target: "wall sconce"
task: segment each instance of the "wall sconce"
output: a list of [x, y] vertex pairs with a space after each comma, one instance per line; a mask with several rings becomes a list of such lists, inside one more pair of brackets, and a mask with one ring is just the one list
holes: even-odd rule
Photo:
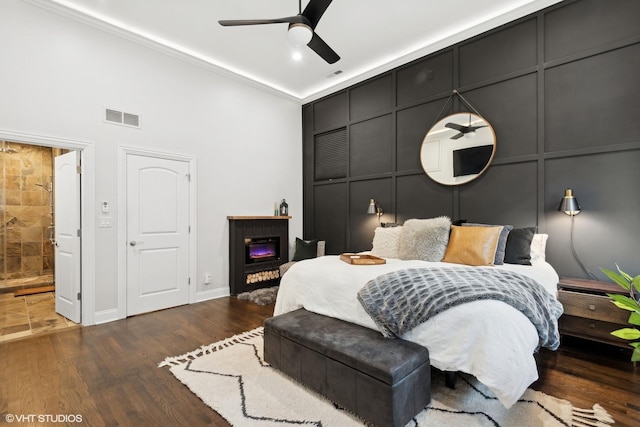
[[571, 250], [574, 257], [585, 273], [593, 280], [598, 280], [592, 272], [584, 266], [577, 253], [574, 246], [573, 236], [574, 232], [574, 217], [581, 212], [581, 208], [571, 189], [566, 189], [565, 194], [560, 203], [558, 210], [563, 212], [571, 217], [570, 242]]
[[564, 197], [562, 199], [558, 210], [564, 212], [568, 215], [572, 216], [572, 217], [580, 213], [581, 209], [576, 198], [573, 195], [572, 189], [566, 189]]
[[379, 204], [372, 198], [373, 199], [370, 199], [369, 205], [367, 210], [367, 214], [373, 214], [377, 215], [380, 226], [381, 216], [383, 215], [383, 211]]

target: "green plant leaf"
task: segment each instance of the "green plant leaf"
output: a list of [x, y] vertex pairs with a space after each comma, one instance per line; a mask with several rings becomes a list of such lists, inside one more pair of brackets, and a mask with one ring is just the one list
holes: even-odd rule
[[631, 361], [633, 362], [637, 362], [640, 361], [640, 346], [638, 346], [639, 343], [632, 343], [631, 345], [635, 347], [631, 357]]
[[611, 332], [611, 335], [613, 335], [619, 338], [627, 340], [631, 340], [640, 339], [640, 330], [633, 328], [622, 328]]
[[[640, 326], [640, 275], [633, 277], [621, 270], [616, 263], [617, 273], [611, 270], [603, 268], [600, 269], [606, 276], [629, 293], [629, 296], [614, 294], [607, 294], [611, 300], [617, 307], [631, 312], [628, 322], [632, 325]], [[623, 328], [611, 332], [611, 335], [627, 340], [635, 340], [640, 339], [640, 330], [635, 328]], [[640, 340], [629, 344], [634, 349], [631, 358], [632, 363], [640, 361]]]
[[639, 275], [634, 278], [633, 279], [630, 288], [630, 296], [634, 299], [640, 304], [640, 275]]
[[628, 291], [630, 288], [629, 282], [621, 275], [611, 270], [603, 268], [601, 268], [601, 271], [615, 283], [622, 287], [624, 289]]
[[640, 275], [639, 275], [634, 278], [633, 278], [632, 282], [636, 290], [640, 293]]
[[628, 274], [620, 269], [616, 262], [616, 267], [621, 276], [628, 282], [630, 282], [632, 281], [632, 277]]
[[630, 311], [640, 310], [640, 307], [636, 301], [627, 296], [616, 294], [607, 294], [611, 299], [617, 307]]

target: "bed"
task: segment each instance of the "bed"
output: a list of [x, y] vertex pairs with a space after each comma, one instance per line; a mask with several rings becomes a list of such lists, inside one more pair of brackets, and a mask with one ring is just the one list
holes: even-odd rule
[[[443, 371], [459, 371], [471, 374], [492, 390], [505, 407], [509, 408], [519, 399], [528, 386], [538, 378], [537, 366], [533, 354], [539, 349], [539, 334], [529, 318], [513, 307], [501, 301], [491, 300], [469, 302], [447, 309], [403, 334], [401, 338], [423, 345], [429, 350], [431, 365]], [[320, 314], [340, 319], [373, 329], [381, 330], [358, 300], [358, 292], [370, 281], [387, 273], [406, 269], [439, 268], [453, 266], [448, 262], [385, 257], [386, 263], [378, 265], [352, 265], [342, 261], [339, 256], [331, 255], [297, 262], [282, 278], [274, 312], [274, 316], [301, 308]], [[512, 264], [473, 266], [477, 269], [494, 269], [512, 271], [534, 279], [551, 295], [556, 296], [558, 275], [551, 265], [545, 261], [544, 256], [532, 257], [530, 265]], [[444, 258], [436, 252], [435, 257]], [[433, 241], [426, 244], [433, 246]]]

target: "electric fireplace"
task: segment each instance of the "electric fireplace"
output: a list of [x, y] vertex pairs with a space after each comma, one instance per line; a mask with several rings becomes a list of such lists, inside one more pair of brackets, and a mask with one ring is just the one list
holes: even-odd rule
[[229, 279], [229, 286], [231, 295], [237, 295], [241, 293], [278, 285], [280, 280], [279, 266], [289, 261], [289, 243], [288, 222], [289, 216], [229, 216]]
[[245, 264], [249, 264], [263, 262], [278, 260], [280, 259], [280, 239], [277, 235], [272, 237], [260, 238], [245, 238]]

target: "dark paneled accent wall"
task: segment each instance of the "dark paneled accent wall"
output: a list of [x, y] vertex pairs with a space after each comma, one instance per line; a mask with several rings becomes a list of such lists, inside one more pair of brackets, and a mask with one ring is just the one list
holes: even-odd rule
[[[640, 274], [640, 109], [640, 2], [636, 0], [582, 0], [567, 1], [427, 56], [309, 104], [303, 106], [304, 158], [304, 237], [327, 240], [327, 253], [369, 250], [378, 217], [366, 214], [369, 199], [375, 198], [384, 211], [382, 222], [402, 223], [408, 219], [445, 215], [477, 222], [509, 224], [519, 227], [538, 225], [539, 232], [548, 233], [547, 259], [562, 276], [587, 277], [572, 255], [570, 247], [571, 218], [556, 210], [566, 188], [572, 188], [583, 209], [574, 222], [574, 244], [580, 257], [589, 270], [602, 279], [599, 267], [614, 268], [615, 262], [632, 274]], [[453, 112], [470, 110], [460, 99], [443, 106], [455, 88], [491, 123], [497, 135], [497, 150], [492, 166], [479, 179], [458, 187], [443, 186], [430, 180], [421, 169], [419, 154], [423, 137], [437, 119]], [[326, 170], [326, 150], [315, 145], [337, 132], [344, 136], [344, 148], [331, 151], [332, 163], [344, 165], [345, 176], [317, 180], [317, 169]]]

